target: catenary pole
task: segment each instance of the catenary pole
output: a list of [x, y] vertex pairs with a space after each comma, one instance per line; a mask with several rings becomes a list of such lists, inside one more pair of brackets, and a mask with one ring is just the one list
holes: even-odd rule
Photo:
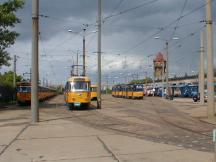
[[79, 52], [77, 50], [77, 77], [79, 73], [79, 68], [78, 70], [79, 64]]
[[39, 0], [32, 0], [32, 66], [31, 83], [31, 107], [32, 119], [32, 123], [35, 123], [39, 121], [39, 117], [38, 102], [38, 75], [39, 77], [38, 70], [38, 49], [39, 43], [38, 45], [39, 29], [39, 16], [38, 18], [39, 12]]
[[164, 96], [164, 74], [165, 68], [164, 64], [165, 66], [165, 61], [163, 61], [162, 66], [162, 78], [161, 76], [162, 82], [162, 99]]
[[153, 81], [153, 91], [154, 89], [153, 97], [155, 94], [155, 72], [153, 68], [153, 79], [152, 77]]
[[17, 57], [18, 56], [14, 55], [14, 66], [13, 79], [13, 86], [15, 89], [16, 85], [16, 67]]
[[200, 37], [200, 63], [199, 78], [199, 88], [200, 98], [200, 102], [203, 106], [204, 102], [204, 88], [205, 82], [204, 78], [205, 80], [204, 76], [205, 78], [204, 74], [205, 76], [204, 71], [204, 60], [205, 62], [204, 57], [204, 32], [201, 32]]
[[86, 30], [84, 27], [83, 32], [83, 74], [85, 77], [86, 73], [86, 56], [85, 43], [85, 34]]
[[102, 8], [102, 4], [101, 0], [98, 0], [98, 18], [97, 22], [98, 26], [98, 53], [97, 51], [98, 55], [98, 79], [97, 83], [98, 81], [98, 85], [97, 94], [98, 94], [97, 99], [97, 108], [100, 109], [101, 109], [101, 20]]
[[206, 0], [206, 21], [207, 39], [207, 70], [207, 81], [208, 99], [208, 106], [207, 113], [208, 119], [214, 119], [215, 114], [214, 103], [214, 67], [213, 42], [213, 37], [212, 22], [213, 24], [212, 17], [212, 0]]
[[169, 85], [169, 77], [168, 79], [169, 75], [169, 58], [168, 45], [168, 41], [166, 41], [166, 96], [168, 97], [169, 96], [168, 92], [170, 91], [168, 91]]

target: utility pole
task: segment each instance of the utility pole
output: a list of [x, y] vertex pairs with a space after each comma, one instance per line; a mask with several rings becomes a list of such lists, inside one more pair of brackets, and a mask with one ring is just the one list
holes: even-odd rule
[[79, 62], [79, 55], [77, 50], [77, 77], [79, 72], [78, 70], [79, 64], [78, 66]]
[[[153, 88], [154, 92], [155, 92], [155, 73], [155, 69], [153, 69]], [[153, 92], [153, 97], [155, 94], [155, 93], [154, 94]]]
[[207, 69], [208, 67], [207, 76], [207, 81], [208, 99], [208, 109], [207, 113], [208, 119], [209, 119], [213, 120], [215, 116], [214, 99], [214, 65], [213, 48], [213, 37], [212, 22], [213, 24], [212, 17], [212, 0], [206, 0], [206, 20], [207, 38], [207, 65], [208, 63]]
[[29, 79], [31, 83], [32, 77], [32, 71], [30, 67], [29, 75], [30, 73]]
[[169, 94], [168, 95], [169, 81], [169, 77], [168, 79], [169, 75], [169, 58], [168, 45], [168, 41], [166, 41], [166, 94], [167, 98]]
[[204, 32], [201, 32], [200, 39], [200, 63], [199, 78], [199, 88], [200, 98], [200, 102], [203, 106], [204, 102], [204, 87], [205, 83], [204, 64]]
[[15, 89], [16, 85], [16, 67], [17, 57], [18, 56], [14, 55], [14, 66], [13, 79], [13, 86]]
[[155, 59], [153, 59], [153, 87], [154, 91], [156, 87], [155, 84], [155, 80], [156, 76], [155, 67]]
[[32, 69], [31, 86], [31, 105], [32, 119], [32, 123], [34, 123], [39, 122], [39, 118], [38, 101], [38, 76], [39, 78], [38, 69], [38, 54], [39, 50], [38, 46], [39, 46], [38, 42], [39, 34], [39, 16], [38, 18], [39, 12], [39, 0], [32, 0]]
[[43, 77], [43, 83], [42, 83], [44, 87], [45, 85], [45, 77]]
[[164, 70], [165, 72], [164, 66], [165, 62], [163, 60], [162, 67], [162, 78], [161, 76], [162, 82], [162, 99], [164, 96]]
[[84, 28], [83, 31], [83, 76], [87, 75], [86, 74], [86, 60], [85, 47], [85, 38], [86, 28]]
[[106, 85], [106, 94], [108, 94], [109, 81], [109, 76], [107, 76]]
[[101, 109], [101, 26], [102, 22], [101, 24], [102, 18], [101, 20], [102, 8], [102, 3], [101, 1], [103, 0], [98, 0], [98, 21], [97, 19], [98, 23], [97, 21], [98, 25], [98, 84], [97, 95], [98, 93], [97, 100], [97, 108], [100, 109]]
[[145, 82], [146, 88], [146, 92], [147, 94], [147, 89], [148, 85], [146, 84], [148, 84], [147, 79], [147, 75], [148, 75], [146, 70], [145, 75]]

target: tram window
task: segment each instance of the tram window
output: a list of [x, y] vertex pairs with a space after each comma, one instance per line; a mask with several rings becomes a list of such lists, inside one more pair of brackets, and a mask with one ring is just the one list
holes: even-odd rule
[[97, 92], [97, 88], [95, 87], [91, 87], [91, 91], [93, 92]]
[[77, 82], [73, 82], [69, 85], [71, 86], [70, 90], [75, 91], [89, 91], [90, 87], [89, 89], [89, 83], [88, 82], [84, 82], [81, 81]]
[[143, 87], [141, 86], [136, 86], [136, 91], [143, 91]]
[[20, 92], [30, 92], [31, 91], [31, 87], [21, 86], [18, 88], [19, 93]]
[[43, 92], [43, 88], [42, 87], [38, 87], [38, 91], [41, 92]]
[[70, 90], [70, 84], [71, 83], [67, 82], [65, 88], [65, 90], [66, 92]]

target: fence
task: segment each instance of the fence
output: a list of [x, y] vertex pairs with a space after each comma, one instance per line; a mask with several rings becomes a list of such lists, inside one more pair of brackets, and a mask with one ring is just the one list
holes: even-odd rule
[[13, 87], [2, 85], [0, 85], [0, 103], [10, 102], [11, 101], [15, 100], [15, 97], [16, 91]]

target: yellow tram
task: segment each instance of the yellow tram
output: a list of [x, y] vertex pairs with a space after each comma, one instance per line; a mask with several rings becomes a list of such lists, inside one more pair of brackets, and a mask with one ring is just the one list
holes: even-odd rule
[[141, 84], [124, 84], [120, 85], [117, 85], [113, 86], [112, 91], [112, 96], [114, 97], [118, 97], [130, 99], [143, 99], [144, 93], [144, 86]]
[[122, 97], [121, 85], [116, 85], [116, 86], [115, 95], [116, 93], [115, 97]]
[[65, 89], [64, 95], [66, 104], [68, 105], [70, 110], [71, 110], [76, 107], [78, 107], [78, 108], [82, 106], [88, 107], [90, 105], [91, 101], [91, 93], [90, 89], [91, 83], [89, 78], [85, 76], [73, 76], [69, 78], [66, 84]]
[[144, 93], [144, 86], [141, 84], [136, 84], [131, 87], [133, 87], [132, 90], [132, 99], [143, 99]]
[[116, 97], [116, 89], [117, 89], [115, 84], [112, 88], [112, 96], [115, 97]]
[[97, 85], [91, 85], [91, 100], [97, 100]]
[[[31, 83], [29, 82], [25, 82], [25, 81], [23, 82], [19, 82], [17, 85], [17, 103], [20, 105], [26, 104], [30, 104], [31, 102]], [[55, 89], [53, 89], [46, 87], [39, 86], [38, 89], [38, 97], [39, 101], [43, 101], [47, 99], [56, 95], [57, 95], [57, 93]]]

